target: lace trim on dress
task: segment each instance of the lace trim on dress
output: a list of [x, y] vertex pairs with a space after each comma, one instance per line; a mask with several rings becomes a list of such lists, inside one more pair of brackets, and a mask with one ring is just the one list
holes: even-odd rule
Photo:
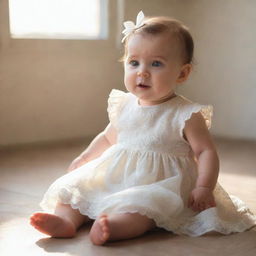
[[236, 208], [238, 217], [234, 220], [226, 220], [219, 218], [218, 211], [217, 213], [217, 208], [210, 208], [189, 219], [186, 224], [180, 227], [176, 230], [173, 231], [178, 234], [185, 234], [194, 237], [200, 236], [209, 232], [215, 231], [227, 235], [233, 233], [239, 232], [243, 232], [256, 226], [256, 218], [244, 202], [237, 198], [233, 196], [229, 197]]
[[[153, 212], [152, 209], [140, 208], [136, 207], [132, 211], [132, 207], [128, 205], [115, 210], [115, 214], [138, 213], [154, 220], [156, 224], [156, 226], [180, 235], [186, 235], [194, 237], [200, 236], [209, 232], [215, 231], [226, 235], [231, 233], [244, 231], [254, 227], [256, 224], [256, 219], [244, 202], [233, 196], [231, 198], [237, 210], [237, 214], [240, 216], [238, 221], [220, 219], [216, 208], [210, 208], [198, 214], [193, 217], [189, 216], [185, 216], [177, 218], [174, 217], [166, 219]], [[93, 199], [88, 200], [91, 195], [83, 197], [77, 193], [76, 188], [68, 187], [70, 188], [62, 188], [56, 196], [54, 200], [59, 201], [60, 198], [62, 203], [71, 205], [72, 208], [79, 210], [81, 214], [88, 216], [91, 219], [95, 219], [101, 214], [108, 214], [112, 213], [112, 210], [102, 208], [100, 203], [96, 204], [92, 203]], [[54, 206], [48, 203], [49, 204], [41, 203], [41, 205], [50, 212], [53, 212]]]
[[117, 117], [124, 103], [124, 99], [125, 99], [127, 95], [128, 94], [124, 92], [116, 89], [114, 89], [110, 92], [108, 100], [108, 106], [107, 110], [109, 117], [110, 122], [116, 127], [117, 125]]
[[211, 127], [211, 121], [213, 113], [213, 106], [209, 105], [202, 105], [204, 106], [198, 105], [202, 107], [200, 111], [204, 118], [207, 126], [209, 130]]
[[[63, 187], [60, 191], [56, 193], [54, 197], [49, 197], [44, 199], [40, 204], [41, 207], [51, 213], [54, 213], [56, 202], [61, 202], [62, 204], [66, 204], [70, 205], [74, 209], [79, 210], [80, 213], [87, 216], [91, 219], [95, 219], [101, 214], [111, 214], [113, 209], [104, 209], [104, 205], [102, 210], [102, 207], [100, 203], [93, 203], [93, 195], [87, 195], [82, 197], [78, 192], [76, 188], [72, 187]], [[172, 219], [163, 219], [159, 214], [155, 214], [151, 209], [139, 208], [132, 210], [133, 207], [129, 206], [124, 206], [114, 211], [115, 214], [136, 213], [146, 216], [151, 219], [155, 221], [157, 227], [166, 229], [166, 230], [172, 231], [178, 228], [181, 223], [175, 219], [171, 220]], [[170, 227], [166, 228], [166, 223]]]

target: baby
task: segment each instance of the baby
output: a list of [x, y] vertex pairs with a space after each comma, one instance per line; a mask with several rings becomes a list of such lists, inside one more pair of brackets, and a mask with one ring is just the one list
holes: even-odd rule
[[[71, 163], [69, 173], [56, 180], [44, 195], [41, 206], [45, 211], [34, 213], [30, 219], [33, 226], [40, 231], [52, 237], [74, 237], [79, 226], [95, 219], [90, 232], [90, 239], [96, 245], [102, 245], [107, 242], [137, 237], [154, 228], [159, 227], [178, 234], [185, 234], [191, 236], [199, 236], [211, 231], [216, 231], [226, 235], [232, 232], [241, 232], [255, 225], [256, 219], [239, 199], [229, 196], [218, 184], [219, 161], [214, 144], [208, 130], [211, 123], [212, 107], [195, 103], [176, 93], [176, 87], [187, 80], [192, 69], [194, 43], [188, 28], [178, 21], [167, 17], [145, 18], [141, 11], [137, 17], [136, 25], [130, 21], [124, 23], [125, 27], [124, 34], [125, 52], [123, 59], [125, 73], [124, 82], [127, 92], [112, 89], [108, 101], [108, 112], [110, 122], [103, 132], [94, 139], [86, 150]], [[243, 213], [238, 210], [243, 206]]]

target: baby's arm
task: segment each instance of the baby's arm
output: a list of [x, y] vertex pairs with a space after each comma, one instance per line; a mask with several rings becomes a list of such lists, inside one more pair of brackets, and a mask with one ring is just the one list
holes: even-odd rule
[[115, 128], [109, 123], [107, 127], [106, 127], [104, 131], [97, 135], [86, 149], [86, 150], [79, 155], [71, 164], [68, 169], [68, 171], [71, 171], [94, 159], [98, 157], [107, 149], [111, 146], [116, 143], [117, 133]]
[[219, 170], [219, 161], [217, 153], [210, 134], [207, 127], [204, 119], [201, 113], [195, 113], [186, 123], [184, 131], [184, 134], [192, 149], [198, 162], [198, 176], [195, 187], [191, 193], [188, 205], [195, 211], [201, 211], [211, 207], [217, 206], [214, 199], [213, 191], [217, 182]]

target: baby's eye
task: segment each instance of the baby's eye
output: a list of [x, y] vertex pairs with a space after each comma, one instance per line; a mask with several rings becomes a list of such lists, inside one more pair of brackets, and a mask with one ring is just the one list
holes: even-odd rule
[[139, 64], [139, 62], [135, 60], [132, 60], [128, 63], [132, 66], [138, 66]]
[[164, 65], [161, 63], [163, 62], [157, 61], [153, 61], [152, 64], [152, 66], [157, 67]]

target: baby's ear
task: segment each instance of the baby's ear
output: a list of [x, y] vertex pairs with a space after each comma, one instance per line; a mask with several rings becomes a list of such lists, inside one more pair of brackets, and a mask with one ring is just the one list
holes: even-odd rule
[[180, 72], [179, 77], [178, 77], [176, 82], [179, 83], [185, 82], [188, 79], [190, 72], [191, 74], [192, 66], [191, 64], [184, 64], [181, 68]]

